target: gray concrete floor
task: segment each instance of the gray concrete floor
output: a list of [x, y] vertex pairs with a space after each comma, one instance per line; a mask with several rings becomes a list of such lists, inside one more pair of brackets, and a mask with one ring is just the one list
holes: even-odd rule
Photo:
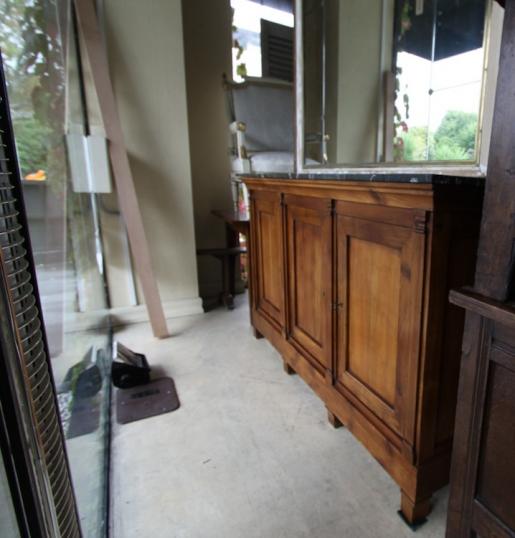
[[10, 490], [3, 461], [2, 455], [0, 452], [0, 537], [5, 538], [19, 538], [18, 527]]
[[[109, 416], [109, 404], [106, 391], [106, 382], [110, 382], [110, 378], [104, 378], [103, 388], [96, 396], [99, 406], [99, 427], [93, 432], [73, 438], [66, 438], [66, 445], [82, 531], [84, 538], [98, 538], [106, 527], [105, 514], [106, 495], [105, 497], [106, 473], [105, 464], [108, 445], [106, 426], [105, 422]], [[57, 356], [52, 356], [52, 368], [55, 382], [59, 388], [69, 369], [83, 359], [84, 354], [93, 346], [94, 350], [106, 349], [108, 341], [107, 331], [96, 330], [92, 331], [80, 331], [63, 334], [63, 352]]]
[[[246, 301], [240, 295], [234, 312], [219, 309], [208, 314], [168, 321], [173, 337], [165, 340], [154, 340], [148, 324], [133, 325], [119, 332], [116, 338], [135, 350], [146, 353], [149, 361], [165, 375], [174, 377], [182, 405], [178, 411], [130, 424], [113, 426], [111, 493], [111, 531], [115, 538], [147, 537], [202, 538], [327, 538], [410, 537], [414, 535], [396, 515], [400, 498], [399, 489], [363, 446], [345, 429], [334, 430], [327, 422], [325, 406], [298, 376], [286, 376], [279, 355], [265, 340], [255, 340], [251, 334]], [[444, 537], [447, 495], [443, 489], [434, 498], [435, 506], [427, 524], [416, 532], [416, 538]]]

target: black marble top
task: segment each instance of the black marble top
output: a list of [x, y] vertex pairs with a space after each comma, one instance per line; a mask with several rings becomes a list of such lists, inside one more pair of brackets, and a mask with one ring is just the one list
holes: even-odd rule
[[386, 173], [382, 172], [374, 173], [352, 173], [348, 172], [340, 173], [315, 173], [303, 172], [298, 174], [286, 172], [280, 172], [276, 173], [255, 173], [241, 174], [241, 177], [256, 179], [272, 179], [317, 180], [379, 182], [392, 183], [428, 184], [439, 185], [456, 185], [483, 186], [486, 178], [479, 176], [462, 176], [426, 173]]

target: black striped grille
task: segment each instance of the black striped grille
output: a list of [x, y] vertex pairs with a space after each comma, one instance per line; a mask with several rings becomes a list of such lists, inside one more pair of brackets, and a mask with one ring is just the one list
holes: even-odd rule
[[265, 20], [261, 20], [261, 42], [262, 64], [262, 76], [284, 80], [289, 82], [293, 81], [293, 58], [294, 54], [293, 45], [293, 29], [288, 27]]
[[[25, 386], [25, 397], [30, 406], [33, 432], [43, 466], [42, 473], [44, 483], [39, 485], [48, 504], [54, 529], [63, 537], [81, 537], [56, 401], [44, 335], [44, 331], [33, 279], [34, 271], [32, 259], [27, 250], [25, 237], [27, 237], [26, 220], [21, 214], [24, 210], [18, 196], [20, 185], [11, 128], [8, 122], [9, 116], [6, 99], [0, 96], [0, 269], [8, 293], [12, 327], [17, 345], [17, 354]], [[0, 88], [4, 93], [6, 87], [2, 84]]]

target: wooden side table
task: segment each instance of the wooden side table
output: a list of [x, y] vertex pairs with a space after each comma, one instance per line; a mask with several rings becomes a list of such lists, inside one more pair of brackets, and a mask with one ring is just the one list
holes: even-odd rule
[[[225, 251], [233, 253], [237, 252], [240, 254], [245, 252], [240, 246], [239, 234], [243, 234], [246, 238], [246, 248], [248, 263], [248, 269], [250, 272], [250, 239], [249, 234], [250, 228], [248, 212], [233, 210], [213, 210], [212, 214], [225, 222], [226, 230], [226, 246]], [[236, 262], [237, 256], [231, 256], [228, 260], [228, 264], [224, 264], [223, 299], [224, 304], [229, 308], [233, 308], [233, 298], [235, 294]], [[223, 249], [215, 249], [220, 251]]]

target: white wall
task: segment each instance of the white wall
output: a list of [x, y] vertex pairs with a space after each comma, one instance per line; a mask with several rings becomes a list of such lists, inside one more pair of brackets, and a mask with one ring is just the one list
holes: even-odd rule
[[153, 264], [162, 300], [167, 303], [191, 301], [192, 310], [199, 311], [190, 163], [181, 7], [181, 0], [104, 0], [104, 11], [109, 61], [115, 94], [136, 187]]

